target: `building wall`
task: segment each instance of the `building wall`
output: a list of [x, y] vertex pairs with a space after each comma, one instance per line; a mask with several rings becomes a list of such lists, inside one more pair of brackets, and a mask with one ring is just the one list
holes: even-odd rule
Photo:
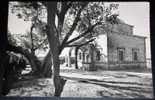
[[[101, 34], [97, 36], [95, 40], [95, 43], [97, 43], [96, 49], [95, 47], [93, 50], [89, 44], [82, 47], [81, 48], [78, 52], [78, 64], [79, 68], [83, 68], [87, 70], [92, 69], [90, 68], [91, 66], [91, 61], [92, 63], [91, 59], [92, 53], [90, 52], [93, 52], [93, 60], [95, 65], [94, 67], [98, 66], [103, 67], [104, 67], [103, 64], [107, 63], [107, 58], [108, 60], [107, 55], [107, 35], [105, 34]], [[96, 59], [98, 58], [97, 55], [97, 51], [101, 52], [100, 53], [100, 60]], [[79, 59], [80, 54], [82, 54], [81, 59]], [[83, 54], [84, 52], [84, 56]]]
[[[118, 62], [118, 53], [117, 49], [120, 48], [125, 48], [124, 63], [128, 64], [129, 66], [132, 63], [136, 63], [141, 65], [139, 66], [145, 65], [144, 61], [145, 62], [146, 61], [145, 46], [145, 39], [142, 37], [131, 35], [123, 35], [119, 33], [113, 32], [114, 33], [109, 33], [108, 36], [108, 59], [109, 63]], [[136, 62], [133, 61], [132, 49], [139, 49], [138, 56], [138, 61]], [[128, 63], [129, 62], [131, 63]]]
[[[99, 69], [107, 69], [108, 54], [107, 47], [107, 34], [102, 34], [98, 36], [96, 40], [98, 47], [99, 45], [98, 50], [100, 50], [100, 55], [101, 53], [100, 57], [100, 60], [95, 59], [95, 66]], [[96, 55], [97, 55], [96, 51], [95, 54]]]
[[118, 32], [122, 34], [126, 34], [131, 35], [133, 34], [133, 26], [126, 24], [115, 24], [111, 26], [111, 27], [114, 32]]
[[[99, 35], [96, 40], [97, 45], [98, 45], [97, 49], [100, 51], [101, 55], [100, 60], [96, 62], [107, 62], [108, 58], [107, 57], [108, 52], [107, 54], [107, 34], [101, 34], [103, 35]], [[96, 56], [96, 51], [95, 54]], [[95, 58], [96, 58], [96, 57], [95, 56]]]
[[125, 48], [125, 61], [132, 61], [132, 49], [135, 48], [139, 49], [138, 61], [144, 61], [146, 60], [145, 51], [145, 43], [144, 38], [137, 37], [125, 35], [122, 35], [117, 33], [111, 34], [112, 33], [108, 34], [108, 49], [109, 61], [118, 61], [117, 58], [118, 58], [117, 53], [117, 48]]
[[[97, 50], [99, 50], [101, 54], [100, 60], [96, 60], [96, 51], [94, 51], [94, 56], [95, 66], [98, 66], [98, 68], [106, 69], [110, 68], [114, 68], [119, 69], [119, 67], [125, 68], [123, 67], [125, 66], [131, 68], [137, 66], [146, 66], [146, 59], [145, 42], [145, 38], [143, 37], [133, 35], [133, 26], [126, 24], [116, 24], [118, 25], [113, 25], [109, 26], [110, 31], [107, 34], [104, 30], [98, 29], [97, 28], [98, 34], [98, 35], [95, 40], [97, 44]], [[79, 50], [78, 55], [78, 63], [79, 67], [84, 67], [89, 68], [90, 63], [91, 65], [91, 60], [90, 49], [89, 45], [86, 45], [82, 48], [84, 49]], [[124, 60], [123, 62], [119, 62], [118, 59], [118, 48], [124, 48], [125, 50]], [[138, 61], [133, 61], [132, 49], [137, 49], [139, 50], [138, 55]], [[63, 56], [68, 57], [69, 51], [69, 50], [67, 47], [66, 50], [64, 50], [62, 54]], [[75, 50], [73, 49], [70, 56], [75, 58]], [[79, 58], [80, 53], [82, 54], [80, 59]], [[87, 59], [86, 55], [89, 55], [89, 58]], [[83, 53], [85, 53], [85, 56], [83, 56], [82, 57]], [[68, 61], [65, 62], [69, 63]]]
[[147, 64], [147, 68], [150, 69], [152, 68], [152, 63], [151, 59], [146, 59]]

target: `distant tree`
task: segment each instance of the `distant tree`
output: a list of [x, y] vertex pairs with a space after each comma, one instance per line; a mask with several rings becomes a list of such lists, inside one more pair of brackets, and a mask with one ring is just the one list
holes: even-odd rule
[[[42, 15], [46, 12], [45, 11], [40, 9], [43, 9], [40, 3], [32, 3], [16, 2], [12, 2], [9, 4], [10, 12], [16, 14], [17, 16], [25, 21], [31, 21], [31, 26], [28, 32], [24, 34], [9, 34], [12, 35], [12, 39], [15, 35], [16, 39], [14, 40], [20, 40], [20, 45], [14, 44], [10, 45], [15, 47], [14, 48], [14, 49], [16, 48], [15, 52], [21, 53], [25, 55], [25, 56], [29, 61], [31, 65], [33, 73], [36, 74], [40, 74], [41, 76], [50, 77], [52, 73], [50, 67], [51, 69], [51, 62], [50, 57], [46, 56], [44, 60], [45, 61], [40, 61], [36, 55], [35, 56], [35, 51], [39, 49], [44, 49], [44, 50], [48, 48], [48, 40], [47, 40], [45, 32], [46, 32], [45, 25], [46, 27], [46, 22], [42, 21], [42, 19], [46, 16]], [[48, 64], [45, 64], [47, 60], [47, 58], [49, 59], [48, 62], [49, 60]], [[27, 52], [24, 52], [25, 51]]]

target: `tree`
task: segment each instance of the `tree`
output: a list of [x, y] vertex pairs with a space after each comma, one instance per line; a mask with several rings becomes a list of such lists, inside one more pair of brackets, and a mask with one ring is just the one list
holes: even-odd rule
[[[24, 19], [24, 21], [31, 21], [32, 25], [31, 23], [30, 31], [24, 34], [20, 34], [16, 35], [17, 34], [12, 34], [11, 33], [12, 37], [16, 36], [20, 42], [21, 45], [19, 45], [12, 44], [12, 46], [14, 45], [14, 52], [23, 54], [28, 59], [30, 63], [32, 68], [32, 72], [35, 74], [41, 74], [41, 76], [47, 77], [51, 77], [51, 61], [52, 60], [47, 60], [50, 61], [47, 65], [47, 62], [46, 64], [47, 58], [50, 59], [50, 57], [46, 56], [44, 60], [42, 61], [41, 62], [35, 54], [35, 51], [38, 49], [46, 49], [48, 44], [48, 42], [46, 38], [45, 29], [46, 31], [45, 27], [46, 23], [39, 17], [42, 17], [42, 11], [44, 14], [44, 11], [40, 10], [44, 8], [40, 6], [42, 5], [41, 4], [36, 2], [37, 3], [29, 3], [19, 2], [21, 3], [15, 2], [11, 2], [9, 6], [12, 13], [14, 13], [20, 18]], [[15, 46], [19, 46], [15, 48]]]
[[[36, 2], [29, 2], [23, 5], [29, 7], [33, 7], [34, 9], [38, 9], [36, 8], [40, 7], [35, 5], [39, 5], [42, 3], [45, 7], [47, 11], [47, 18], [46, 33], [49, 44], [50, 50], [48, 54], [52, 55], [51, 56], [51, 60], [53, 63], [53, 80], [55, 88], [55, 96], [60, 96], [66, 81], [60, 75], [60, 65], [59, 56], [64, 48], [73, 46], [77, 47], [86, 43], [83, 43], [76, 45], [75, 42], [82, 38], [87, 38], [85, 39], [89, 41], [85, 41], [88, 42], [94, 41], [92, 37], [96, 36], [92, 32], [96, 26], [101, 25], [105, 26], [105, 18], [106, 18], [112, 15], [111, 12], [112, 8], [116, 8], [112, 6], [106, 8], [102, 2], [95, 2], [91, 3], [87, 2], [41, 2], [40, 3]], [[78, 27], [80, 27], [81, 25], [81, 28], [79, 28], [79, 34], [77, 37], [70, 39], [71, 36], [77, 28]], [[63, 29], [65, 24], [63, 23], [67, 23], [69, 27], [69, 28], [67, 32], [63, 32]], [[57, 23], [55, 23], [56, 17], [58, 18]]]
[[[47, 35], [50, 47], [51, 53], [52, 53], [53, 69], [53, 75], [55, 90], [55, 96], [60, 96], [64, 86], [65, 82], [65, 80], [61, 78], [59, 74], [60, 72], [60, 67], [59, 56], [64, 48], [72, 45], [70, 45], [70, 44], [87, 35], [98, 25], [104, 24], [101, 22], [104, 21], [102, 17], [103, 16], [98, 17], [99, 13], [98, 12], [95, 16], [94, 13], [91, 18], [95, 20], [91, 20], [91, 21], [87, 28], [84, 32], [80, 33], [79, 36], [76, 37], [70, 40], [69, 39], [69, 38], [72, 34], [74, 30], [75, 30], [77, 26], [79, 21], [80, 21], [82, 12], [85, 9], [89, 9], [85, 7], [87, 6], [90, 7], [91, 11], [93, 8], [97, 13], [96, 7], [92, 7], [90, 2], [90, 6], [88, 3], [88, 2], [47, 2], [49, 3], [44, 3], [47, 8], [47, 26], [48, 28]], [[63, 24], [64, 24], [65, 15], [66, 15], [68, 10], [71, 10], [68, 12], [73, 13], [74, 19], [73, 23], [72, 23], [70, 28], [68, 32], [69, 33], [66, 33], [64, 38], [63, 39], [61, 43], [60, 39], [59, 39], [62, 33]], [[55, 16], [58, 16], [58, 24], [56, 28], [55, 21]], [[57, 7], [57, 5], [62, 5], [59, 7]], [[94, 5], [97, 6], [97, 4]], [[103, 14], [102, 12], [101, 14]], [[84, 16], [84, 13], [83, 14]]]

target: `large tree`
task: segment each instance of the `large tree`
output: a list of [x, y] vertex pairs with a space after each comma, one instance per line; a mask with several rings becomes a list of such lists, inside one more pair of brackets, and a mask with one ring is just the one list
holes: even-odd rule
[[[112, 15], [111, 11], [115, 8], [117, 8], [117, 5], [113, 4], [109, 5], [111, 6], [106, 7], [103, 2], [90, 2], [92, 3], [86, 2], [29, 2], [25, 3], [22, 3], [22, 6], [25, 7], [29, 8], [31, 7], [35, 10], [43, 6], [46, 8], [47, 16], [47, 18], [46, 33], [49, 44], [50, 50], [45, 59], [47, 58], [51, 58], [50, 61], [53, 62], [53, 80], [55, 88], [55, 96], [60, 96], [66, 81], [60, 75], [60, 65], [59, 56], [65, 47], [71, 47], [73, 46], [78, 47], [81, 45], [85, 44], [85, 43], [93, 41], [94, 39], [93, 37], [95, 36], [94, 32], [94, 28], [98, 26], [98, 25], [102, 25], [105, 29], [106, 27], [106, 20], [111, 20], [115, 17], [111, 17]], [[82, 38], [85, 38], [87, 42], [76, 45], [75, 42]], [[73, 32], [78, 29], [79, 35], [75, 37], [70, 39], [70, 37], [75, 33]], [[64, 25], [68, 24], [68, 30], [64, 32]]]
[[[113, 7], [115, 8], [117, 6], [111, 5], [109, 9], [107, 9], [104, 11], [103, 3], [99, 2], [99, 3], [77, 2], [49, 2], [44, 4], [47, 8], [47, 30], [48, 28], [47, 35], [52, 55], [53, 67], [53, 75], [55, 90], [55, 96], [60, 96], [64, 86], [65, 82], [65, 80], [61, 77], [60, 76], [60, 67], [59, 56], [64, 48], [70, 46], [74, 44], [71, 44], [83, 37], [88, 36], [89, 33], [92, 33], [93, 29], [98, 25], [104, 25], [105, 23], [104, 17], [109, 17], [111, 13], [110, 12]], [[86, 27], [86, 29], [82, 30], [77, 37], [73, 38], [74, 39], [69, 40], [69, 38], [77, 27], [80, 21], [82, 22], [82, 18], [88, 17], [89, 16], [88, 20], [89, 24]], [[70, 15], [69, 16], [73, 17], [74, 20], [72, 22], [69, 30], [65, 35], [62, 40], [61, 42], [60, 40], [60, 36], [61, 36], [65, 18], [65, 16], [66, 18], [68, 11]], [[58, 25], [55, 24], [55, 19], [57, 15], [58, 19]], [[92, 11], [93, 13], [90, 14], [88, 10]], [[98, 8], [100, 9], [97, 9]]]

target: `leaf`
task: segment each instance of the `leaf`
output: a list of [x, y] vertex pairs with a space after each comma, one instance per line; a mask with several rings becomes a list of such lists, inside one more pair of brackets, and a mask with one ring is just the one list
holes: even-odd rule
[[19, 18], [22, 18], [22, 15], [21, 14], [17, 14], [18, 19]]
[[32, 47], [31, 43], [30, 42], [30, 41], [25, 40], [21, 41], [23, 42], [25, 47], [29, 49], [33, 48]]

